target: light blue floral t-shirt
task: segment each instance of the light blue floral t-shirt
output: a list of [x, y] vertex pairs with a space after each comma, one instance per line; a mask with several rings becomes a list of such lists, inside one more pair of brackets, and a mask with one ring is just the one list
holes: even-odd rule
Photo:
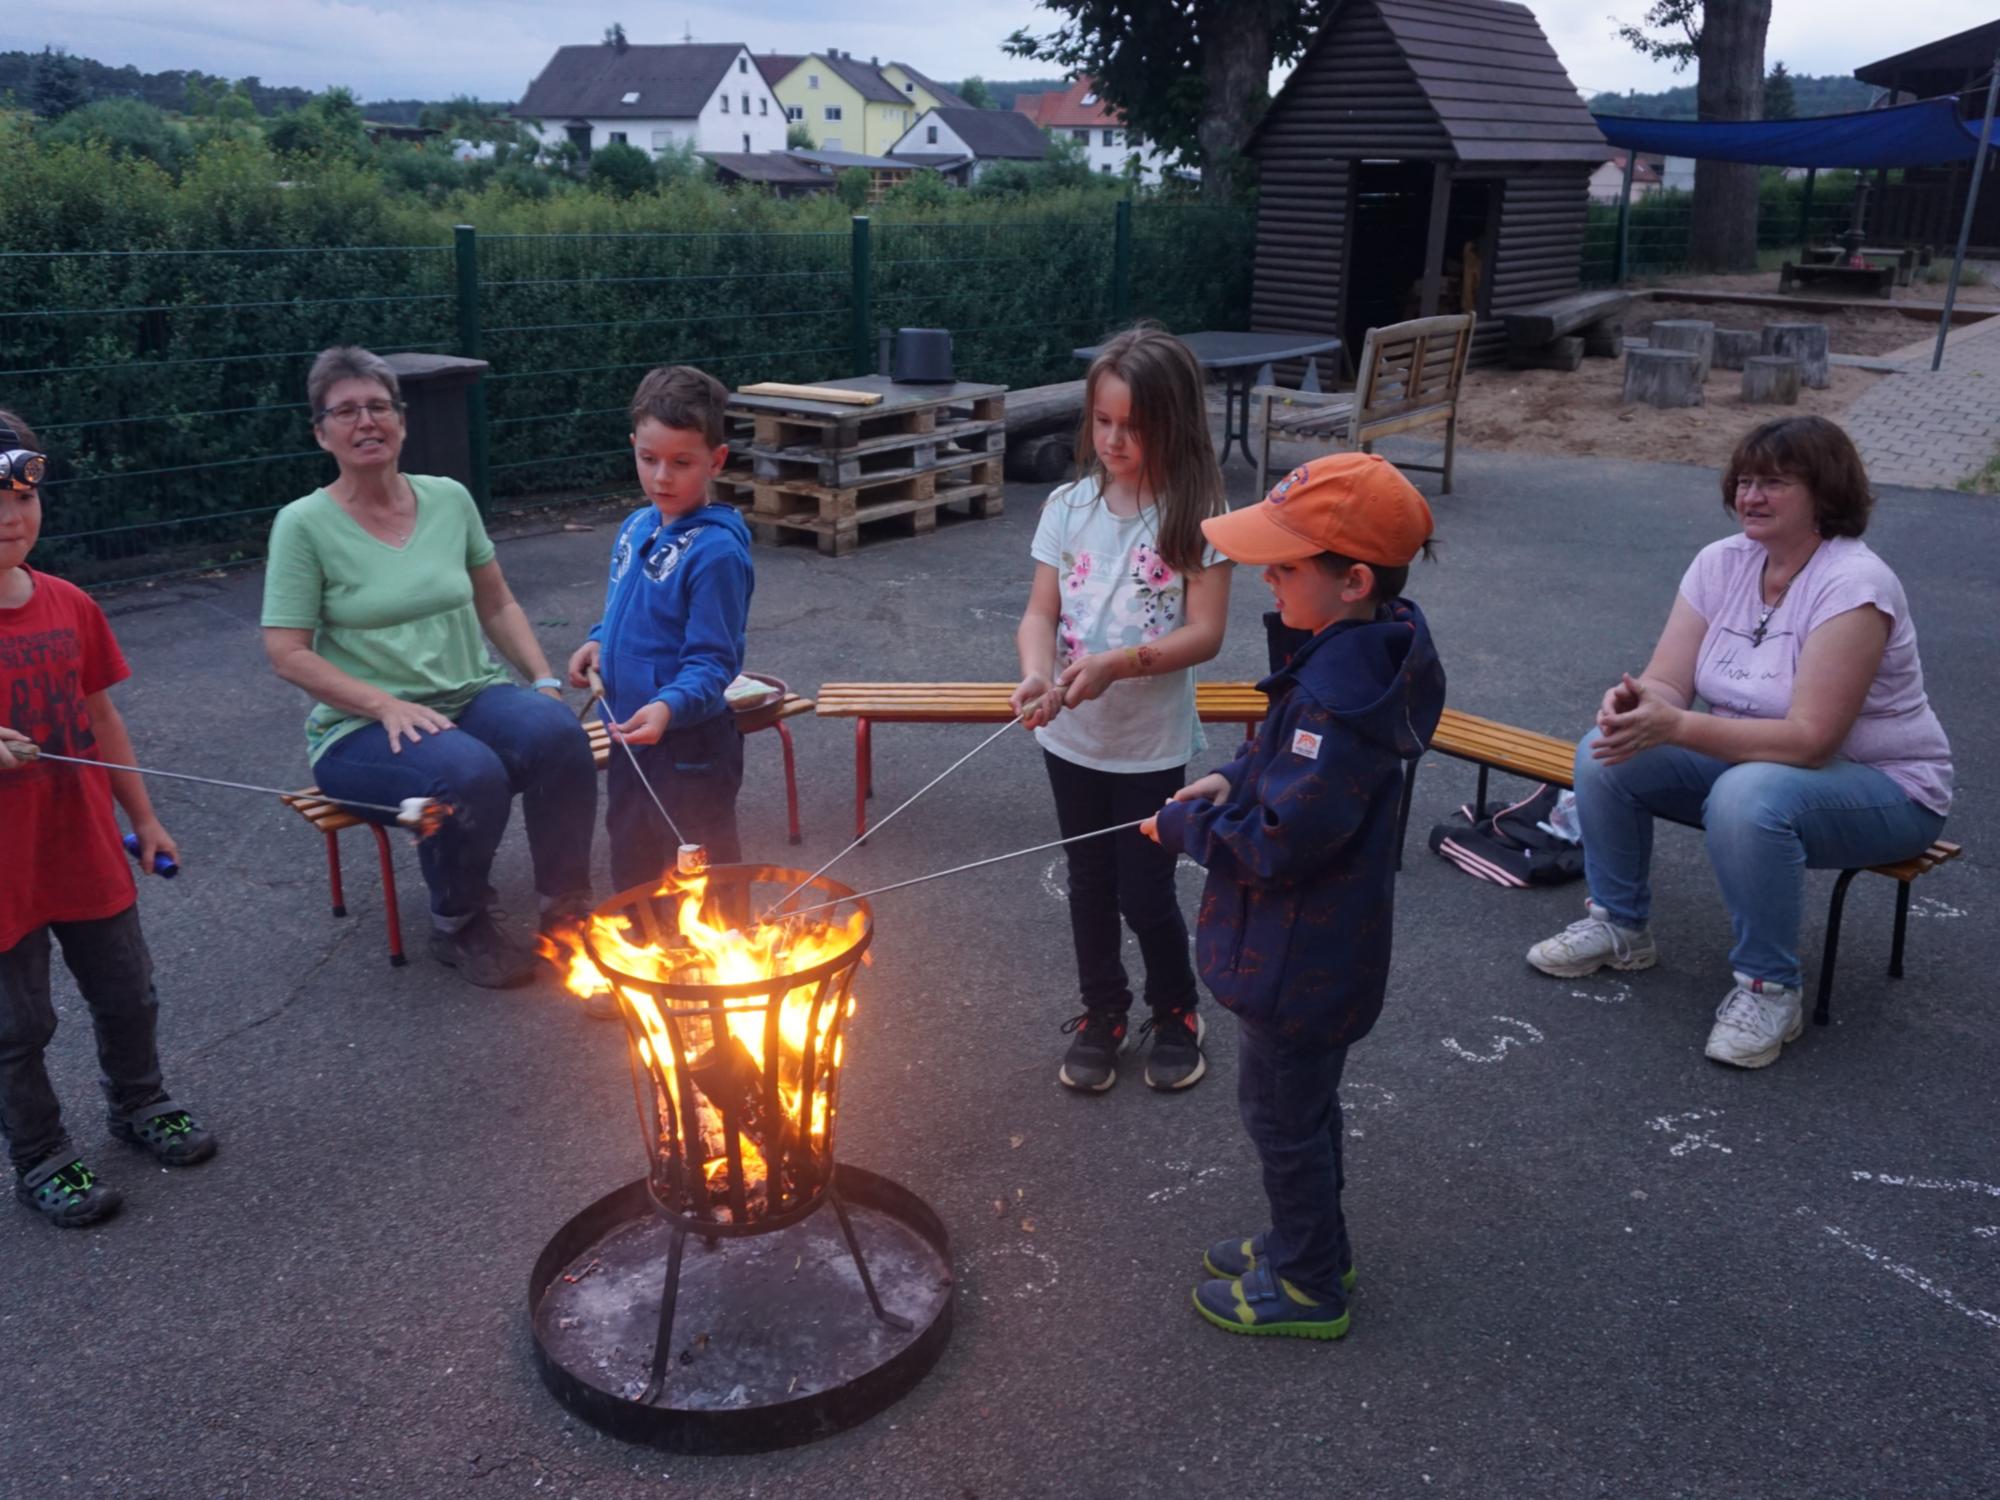
[[[1057, 570], [1061, 601], [1057, 635], [1056, 672], [1084, 656], [1154, 642], [1180, 626], [1185, 620], [1185, 579], [1156, 552], [1157, 518], [1152, 507], [1122, 519], [1101, 502], [1094, 477], [1054, 490], [1043, 510], [1031, 550], [1034, 559]], [[1196, 715], [1194, 675], [1190, 670], [1117, 680], [1096, 700], [1062, 711], [1053, 722], [1034, 732], [1043, 748], [1061, 758], [1093, 769], [1124, 773], [1150, 772], [1185, 765], [1207, 744]], [[1221, 556], [1208, 548], [1204, 565], [1218, 565]]]

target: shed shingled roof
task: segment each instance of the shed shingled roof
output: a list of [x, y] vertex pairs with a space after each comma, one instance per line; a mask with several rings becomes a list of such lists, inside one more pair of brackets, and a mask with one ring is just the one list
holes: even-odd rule
[[[602, 44], [560, 46], [509, 115], [546, 120], [570, 118], [688, 118], [698, 115], [744, 49], [739, 43], [715, 44], [629, 45], [621, 51]], [[626, 94], [637, 94], [636, 101], [625, 103]]]
[[983, 159], [1041, 160], [1047, 156], [1049, 140], [1038, 125], [1025, 115], [1011, 110], [992, 110], [972, 108], [939, 108], [925, 113], [933, 114], [956, 134], [976, 157]]
[[[1331, 110], [1341, 135], [1359, 139], [1356, 154], [1391, 156], [1440, 154], [1463, 163], [1604, 162], [1610, 149], [1530, 9], [1509, 0], [1345, 0], [1322, 27], [1253, 136], [1249, 149], [1254, 156], [1288, 114], [1300, 109]], [[1366, 150], [1370, 105], [1350, 104], [1340, 84], [1354, 73], [1342, 51], [1370, 37], [1388, 41], [1428, 119], [1423, 125], [1402, 124], [1394, 133], [1399, 141], [1414, 134], [1435, 134], [1437, 151]], [[1370, 57], [1371, 70], [1379, 81], [1384, 58]]]

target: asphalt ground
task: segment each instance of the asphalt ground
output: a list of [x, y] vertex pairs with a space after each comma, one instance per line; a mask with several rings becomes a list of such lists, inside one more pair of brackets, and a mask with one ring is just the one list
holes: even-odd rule
[[[1472, 768], [1433, 757], [1420, 777], [1388, 1008], [1347, 1069], [1349, 1211], [1361, 1275], [1351, 1335], [1333, 1346], [1227, 1337], [1187, 1305], [1205, 1243], [1262, 1226], [1261, 1187], [1234, 1112], [1232, 1023], [1212, 1009], [1211, 1078], [1182, 1096], [1151, 1094], [1132, 1071], [1107, 1097], [1077, 1098], [1054, 1078], [1074, 992], [1059, 865], [1044, 855], [884, 896], [849, 1048], [839, 1151], [925, 1196], [951, 1228], [958, 1272], [955, 1336], [937, 1369], [902, 1403], [842, 1436], [769, 1456], [697, 1460], [608, 1440], [561, 1409], [531, 1367], [527, 1272], [564, 1220], [643, 1169], [621, 1037], [544, 984], [505, 994], [476, 991], [425, 958], [388, 968], [371, 849], [348, 836], [348, 919], [329, 917], [319, 841], [281, 804], [172, 782], [153, 787], [186, 869], [141, 897], [159, 973], [167, 1079], [224, 1140], [213, 1164], [170, 1176], [109, 1142], [96, 1101], [89, 1028], [65, 979], [52, 1062], [80, 1146], [129, 1196], [122, 1216], [90, 1232], [56, 1233], [16, 1208], [0, 1211], [0, 1493], [11, 1496], [799, 1495], [914, 1497], [1253, 1495], [1974, 1496], [2000, 1491], [2000, 1161], [1996, 1161], [1994, 700], [1995, 508], [1957, 493], [1887, 491], [1869, 537], [1908, 587], [1934, 702], [1957, 750], [1959, 864], [1918, 884], [1905, 979], [1885, 979], [1893, 888], [1864, 878], [1851, 893], [1833, 1016], [1762, 1073], [1726, 1071], [1700, 1056], [1710, 1014], [1728, 986], [1727, 922], [1696, 833], [1663, 828], [1656, 857], [1658, 970], [1566, 983], [1530, 971], [1522, 950], [1575, 916], [1582, 887], [1518, 893], [1475, 882], [1422, 849], [1422, 832], [1472, 793]], [[1436, 501], [1443, 558], [1414, 575], [1460, 708], [1551, 732], [1578, 732], [1613, 674], [1642, 664], [1688, 558], [1729, 526], [1705, 469], [1463, 453], [1457, 494]], [[1039, 494], [1014, 486], [1005, 517], [869, 545], [845, 561], [760, 546], [749, 663], [808, 691], [824, 680], [1007, 678]], [[300, 697], [265, 669], [256, 632], [261, 578], [253, 571], [109, 600], [135, 676], [119, 698], [148, 763], [282, 786], [304, 781]], [[1026, 736], [1002, 741], [837, 868], [868, 886], [1056, 836], [1050, 796]], [[753, 737], [741, 815], [751, 856], [814, 866], [846, 843], [853, 789], [850, 724], [796, 721], [806, 843], [786, 846], [776, 736]], [[558, 660], [596, 615], [611, 527], [571, 532], [552, 520], [502, 543], [506, 574]], [[988, 732], [974, 727], [885, 726], [877, 735], [878, 815]], [[1258, 675], [1264, 587], [1244, 573], [1214, 678]], [[531, 910], [527, 857], [517, 825], [496, 868], [506, 905]], [[403, 849], [402, 918], [421, 955], [423, 889]], [[1812, 875], [1804, 943], [1814, 975], [1830, 875]]]

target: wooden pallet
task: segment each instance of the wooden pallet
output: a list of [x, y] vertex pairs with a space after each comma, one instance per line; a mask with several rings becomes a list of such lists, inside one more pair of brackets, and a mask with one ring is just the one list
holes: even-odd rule
[[885, 410], [852, 409], [836, 414], [804, 402], [797, 411], [754, 410], [733, 404], [731, 414], [750, 417], [753, 424], [752, 441], [756, 447], [769, 450], [803, 447], [845, 452], [875, 444], [923, 436], [960, 422], [1004, 422], [1005, 394], [994, 394], [959, 400], [943, 398], [928, 404], [905, 404]]
[[813, 483], [833, 488], [937, 469], [962, 459], [1004, 454], [1006, 435], [1003, 420], [967, 420], [941, 424], [929, 433], [878, 438], [852, 448], [830, 449], [809, 445], [775, 448], [755, 443], [750, 450], [750, 466], [757, 479], [769, 483]]
[[1003, 513], [1002, 459], [987, 457], [882, 484], [831, 491], [815, 486], [786, 490], [757, 483], [755, 506], [744, 514], [757, 540], [771, 545], [811, 537], [823, 555], [847, 556], [861, 544], [863, 528], [889, 521], [900, 521], [903, 534], [920, 535], [935, 530], [944, 507], [963, 504], [972, 518], [992, 518]]

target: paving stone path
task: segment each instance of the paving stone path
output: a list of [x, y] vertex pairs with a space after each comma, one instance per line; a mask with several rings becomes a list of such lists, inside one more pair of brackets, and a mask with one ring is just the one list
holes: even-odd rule
[[1935, 336], [1883, 356], [1906, 366], [1902, 372], [1886, 376], [1847, 410], [1842, 421], [1859, 448], [1871, 477], [1878, 483], [1949, 489], [1981, 469], [2000, 452], [2000, 316], [1951, 331], [1940, 369], [1930, 370]]

